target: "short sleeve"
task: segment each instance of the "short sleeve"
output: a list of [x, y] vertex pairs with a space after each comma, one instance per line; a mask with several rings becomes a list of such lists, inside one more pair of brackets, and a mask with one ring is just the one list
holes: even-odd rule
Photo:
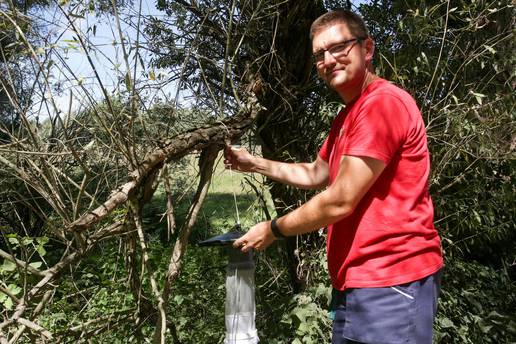
[[329, 154], [328, 149], [329, 151], [328, 144], [329, 146], [328, 140], [329, 142], [329, 135], [325, 140], [320, 149], [318, 154], [321, 159], [327, 162], [329, 162]]
[[334, 147], [335, 142], [341, 131], [342, 126], [347, 113], [346, 109], [342, 109], [338, 114], [335, 119], [333, 123], [327, 138], [326, 138], [321, 147], [318, 154], [321, 159], [329, 163], [331, 154]]
[[410, 117], [408, 112], [401, 99], [389, 93], [380, 93], [366, 99], [352, 118], [346, 127], [345, 139], [340, 142], [343, 146], [340, 151], [342, 155], [361, 156], [365, 156], [380, 160], [387, 165], [406, 140]]

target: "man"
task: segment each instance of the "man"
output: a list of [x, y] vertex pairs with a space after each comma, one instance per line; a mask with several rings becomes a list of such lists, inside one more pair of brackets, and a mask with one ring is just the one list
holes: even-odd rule
[[327, 188], [302, 206], [280, 218], [255, 225], [233, 245], [244, 251], [265, 249], [278, 237], [302, 234], [328, 226], [327, 247], [328, 266], [334, 290], [332, 303], [334, 312], [332, 343], [406, 343], [423, 344], [432, 342], [432, 324], [435, 316], [440, 280], [440, 271], [443, 264], [439, 237], [433, 225], [433, 206], [428, 192], [429, 158], [425, 129], [419, 109], [409, 94], [374, 74], [372, 63], [374, 44], [361, 18], [348, 10], [335, 10], [322, 15], [311, 26], [312, 49], [317, 70], [321, 78], [338, 93], [346, 105], [335, 119], [329, 134], [314, 162], [294, 164], [272, 161], [253, 156], [243, 149], [226, 148], [226, 166], [244, 172], [258, 172], [274, 180], [302, 188]]

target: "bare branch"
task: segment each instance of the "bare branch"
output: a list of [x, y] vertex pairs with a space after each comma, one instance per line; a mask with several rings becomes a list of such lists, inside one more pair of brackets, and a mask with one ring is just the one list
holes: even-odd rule
[[19, 259], [0, 249], [0, 257], [1, 257], [10, 261], [14, 263], [21, 268], [25, 270], [26, 269], [29, 273], [42, 277], [44, 277], [48, 275], [44, 272], [42, 272], [25, 262]]
[[[204, 201], [210, 186], [213, 169], [214, 164], [221, 146], [211, 145], [203, 150], [199, 159], [199, 163], [200, 179], [197, 191], [189, 210], [185, 224], [181, 231], [180, 235], [173, 249], [169, 264], [162, 295], [164, 306], [168, 301], [172, 284], [179, 274], [182, 264], [182, 258], [185, 253], [189, 237], [198, 215], [200, 209]], [[167, 321], [163, 319], [158, 319], [154, 337], [156, 341], [157, 336], [162, 334], [164, 330], [163, 325]]]
[[127, 201], [131, 194], [141, 183], [144, 178], [157, 166], [172, 159], [176, 160], [193, 150], [199, 150], [217, 144], [222, 144], [227, 141], [232, 141], [239, 136], [252, 124], [255, 117], [262, 109], [256, 100], [251, 100], [247, 116], [240, 115], [226, 121], [208, 127], [196, 129], [186, 133], [180, 134], [164, 143], [163, 148], [157, 150], [148, 156], [138, 168], [130, 174], [133, 180], [123, 185], [106, 201], [99, 207], [87, 214], [83, 216], [69, 226], [69, 230], [74, 231], [81, 231], [87, 229], [104, 218], [119, 206]]
[[47, 330], [39, 325], [29, 320], [22, 318], [17, 318], [16, 321], [18, 323], [40, 334], [44, 337], [49, 340], [53, 338], [52, 334]]
[[12, 299], [13, 302], [17, 304], [21, 302], [20, 299], [19, 299], [6, 288], [4, 288], [1, 284], [0, 287], [0, 292], [4, 293], [5, 294]]

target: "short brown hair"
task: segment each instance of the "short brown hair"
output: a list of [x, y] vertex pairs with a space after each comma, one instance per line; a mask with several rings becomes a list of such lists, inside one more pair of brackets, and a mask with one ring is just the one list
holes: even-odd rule
[[339, 23], [343, 23], [347, 25], [351, 33], [356, 37], [365, 38], [369, 37], [368, 30], [362, 18], [357, 14], [349, 10], [345, 9], [336, 9], [328, 12], [322, 15], [315, 20], [312, 24], [310, 30], [310, 39], [313, 40], [314, 35], [320, 30], [329, 26], [333, 24]]

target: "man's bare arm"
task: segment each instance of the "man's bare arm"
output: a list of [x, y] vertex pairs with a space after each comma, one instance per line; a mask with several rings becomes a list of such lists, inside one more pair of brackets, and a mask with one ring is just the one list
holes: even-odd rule
[[266, 176], [273, 180], [303, 189], [319, 189], [324, 188], [327, 184], [329, 172], [329, 168], [327, 163], [319, 157], [313, 162], [309, 163], [287, 163], [270, 160], [252, 155], [244, 149], [227, 147], [225, 151], [225, 163], [227, 168], [231, 168], [238, 171], [247, 172], [256, 172]]
[[339, 172], [336, 179], [328, 189], [315, 196], [309, 201], [297, 209], [284, 216], [277, 221], [279, 227], [284, 235], [294, 235], [309, 232], [336, 222], [348, 216], [353, 212], [360, 201], [374, 183], [385, 168], [385, 163], [379, 160], [367, 157], [344, 156], [341, 161]]
[[[341, 161], [338, 176], [329, 188], [315, 196], [309, 201], [300, 207], [277, 220], [278, 227], [283, 235], [290, 236], [310, 232], [336, 222], [351, 214], [359, 202], [378, 178], [385, 168], [385, 163], [379, 160], [367, 157], [344, 156]], [[252, 248], [262, 251], [276, 239], [270, 229], [270, 221], [258, 223], [253, 227], [242, 237], [235, 241], [234, 246], [246, 251]]]

